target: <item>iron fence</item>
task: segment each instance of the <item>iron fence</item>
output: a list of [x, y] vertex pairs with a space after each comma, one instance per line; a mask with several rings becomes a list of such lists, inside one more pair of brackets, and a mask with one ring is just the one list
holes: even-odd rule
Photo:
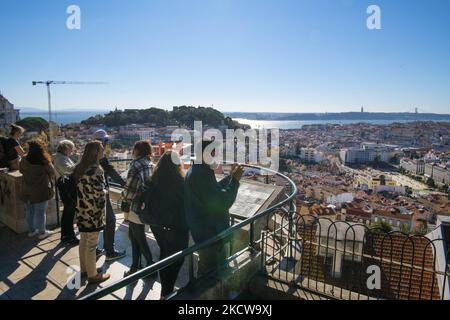
[[378, 227], [338, 220], [334, 217], [322, 217], [307, 215], [290, 216], [288, 212], [278, 210], [272, 225], [268, 227], [263, 238], [264, 271], [268, 277], [287, 284], [330, 299], [367, 300], [389, 299], [412, 300], [449, 300], [449, 256], [448, 239], [443, 238], [439, 228], [425, 236], [404, 234], [398, 231], [386, 232]]

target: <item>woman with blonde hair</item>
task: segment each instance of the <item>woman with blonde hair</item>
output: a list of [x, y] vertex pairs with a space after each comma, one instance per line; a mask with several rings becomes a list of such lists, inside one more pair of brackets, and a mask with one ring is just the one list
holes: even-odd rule
[[5, 140], [4, 145], [6, 156], [8, 163], [9, 168], [12, 170], [19, 170], [19, 163], [22, 157], [26, 157], [26, 153], [22, 147], [19, 141], [25, 131], [25, 129], [15, 124], [11, 124], [9, 138]]
[[74, 173], [74, 177], [77, 189], [76, 214], [77, 225], [80, 232], [79, 254], [80, 262], [80, 270], [82, 275], [87, 277], [90, 284], [103, 282], [109, 279], [110, 275], [97, 272], [96, 263], [96, 250], [100, 231], [105, 227], [106, 202], [107, 188], [104, 173], [99, 164], [99, 160], [104, 157], [104, 148], [100, 142], [95, 141], [87, 144], [80, 162], [75, 168]]
[[65, 244], [71, 244], [75, 245], [79, 244], [79, 239], [76, 237], [74, 229], [75, 203], [73, 195], [63, 187], [63, 183], [64, 179], [69, 179], [75, 168], [75, 164], [70, 157], [75, 149], [75, 146], [73, 142], [69, 140], [63, 140], [59, 142], [56, 153], [53, 160], [56, 172], [56, 185], [62, 202], [64, 207], [61, 219], [61, 242]]

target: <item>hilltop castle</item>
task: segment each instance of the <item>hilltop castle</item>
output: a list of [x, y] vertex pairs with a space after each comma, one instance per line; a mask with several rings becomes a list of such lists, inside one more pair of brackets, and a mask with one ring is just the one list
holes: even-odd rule
[[10, 124], [16, 122], [21, 119], [20, 118], [19, 114], [19, 110], [15, 109], [14, 110], [14, 105], [11, 103], [0, 93], [0, 127], [5, 127]]

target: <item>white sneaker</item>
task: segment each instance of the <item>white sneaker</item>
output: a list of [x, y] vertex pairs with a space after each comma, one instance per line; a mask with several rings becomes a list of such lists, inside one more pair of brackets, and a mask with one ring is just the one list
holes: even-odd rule
[[39, 239], [41, 240], [45, 239], [50, 236], [54, 234], [55, 233], [54, 231], [46, 230], [46, 231], [38, 236]]
[[29, 232], [28, 235], [28, 237], [32, 238], [33, 237], [34, 237], [39, 234], [38, 230], [34, 230], [33, 232]]

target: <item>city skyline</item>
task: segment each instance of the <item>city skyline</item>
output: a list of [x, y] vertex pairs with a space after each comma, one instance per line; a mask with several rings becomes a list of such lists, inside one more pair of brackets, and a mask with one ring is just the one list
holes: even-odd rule
[[[450, 102], [450, 45], [448, 39], [450, 3], [438, 0], [430, 1], [426, 7], [419, 1], [400, 2], [378, 1], [374, 2], [345, 0], [333, 2], [323, 1], [269, 1], [261, 5], [256, 1], [136, 1], [131, 4], [119, 1], [69, 1], [32, 3], [6, 0], [2, 4], [2, 18], [0, 22], [0, 34], [9, 49], [0, 52], [0, 59], [3, 63], [0, 89], [7, 98], [19, 108], [32, 107], [45, 110], [48, 102], [44, 88], [31, 86], [31, 80], [105, 81], [109, 84], [94, 86], [57, 86], [52, 90], [54, 108], [109, 110], [113, 108], [140, 108], [157, 107], [169, 109], [177, 105], [212, 106], [224, 112], [253, 112], [314, 113], [359, 111], [362, 105], [365, 112], [412, 112], [417, 107], [421, 113], [448, 113]], [[367, 6], [377, 4], [381, 10], [382, 30], [369, 30], [366, 25]], [[81, 7], [81, 30], [70, 30], [66, 28], [67, 7], [73, 4]]]

